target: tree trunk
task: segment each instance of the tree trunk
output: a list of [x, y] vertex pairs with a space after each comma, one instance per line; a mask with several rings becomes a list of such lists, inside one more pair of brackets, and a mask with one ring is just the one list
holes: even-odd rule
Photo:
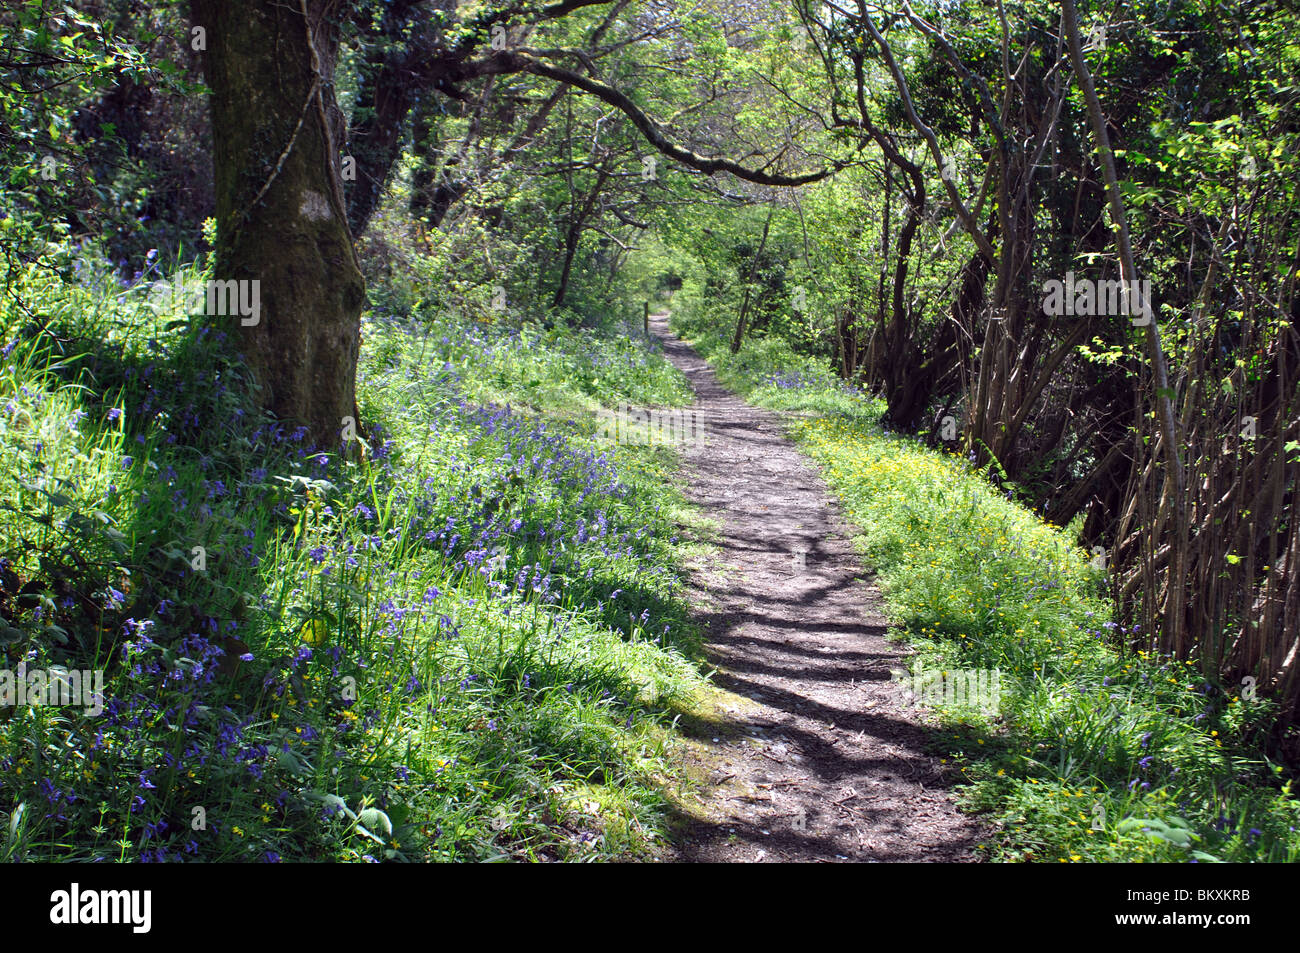
[[557, 288], [552, 298], [551, 307], [556, 310], [562, 307], [567, 296], [572, 266], [583, 231], [594, 210], [602, 189], [610, 174], [607, 168], [602, 167], [598, 173], [595, 183], [580, 209], [574, 209], [566, 232], [564, 260]]
[[355, 163], [355, 176], [346, 189], [348, 222], [354, 236], [361, 236], [379, 205], [391, 171], [401, 152], [407, 116], [417, 102], [423, 98], [426, 115], [433, 92], [442, 88], [448, 60], [439, 18], [455, 9], [454, 0], [388, 0], [382, 6], [382, 14], [376, 20], [365, 14], [358, 16], [364, 24], [358, 43], [365, 54], [357, 61], [355, 106], [346, 148]]
[[400, 154], [405, 120], [415, 100], [415, 90], [398, 65], [385, 65], [374, 77], [364, 76], [358, 99], [358, 111], [362, 117], [352, 126], [347, 147], [355, 163], [356, 179], [351, 184], [347, 194], [347, 209], [349, 226], [355, 235], [363, 234], [380, 203], [391, 170]]
[[[1184, 575], [1188, 538], [1185, 480], [1179, 449], [1179, 430], [1165, 357], [1156, 321], [1149, 303], [1142, 299], [1139, 303], [1147, 318], [1146, 340], [1152, 367], [1158, 423], [1168, 471], [1165, 496], [1171, 500], [1174, 514], [1174, 555], [1169, 574], [1169, 597], [1166, 607], [1166, 622], [1176, 658], [1183, 659], [1187, 656]], [[1123, 200], [1105, 119], [1090, 71], [1083, 54], [1074, 0], [1062, 0], [1062, 23], [1075, 73], [1087, 106], [1097, 157], [1103, 173], [1118, 248], [1122, 279], [1136, 283], [1138, 277]]]
[[205, 73], [210, 92], [218, 237], [216, 278], [257, 283], [260, 310], [256, 318], [228, 319], [238, 335], [239, 348], [261, 390], [262, 403], [280, 419], [307, 426], [311, 441], [322, 447], [336, 446], [345, 417], [355, 417], [355, 374], [359, 345], [359, 317], [366, 293], [347, 222], [338, 149], [342, 120], [332, 92], [338, 30], [325, 16], [326, 0], [269, 3], [258, 0], [193, 0], [194, 25], [203, 27], [206, 34]]
[[745, 287], [742, 305], [737, 324], [730, 347], [730, 352], [734, 354], [738, 352], [742, 344], [751, 297], [751, 285], [760, 260], [767, 242], [770, 226], [775, 209], [774, 203], [769, 209], [769, 214], [765, 222], [761, 240], [757, 251], [751, 263], [745, 282]]

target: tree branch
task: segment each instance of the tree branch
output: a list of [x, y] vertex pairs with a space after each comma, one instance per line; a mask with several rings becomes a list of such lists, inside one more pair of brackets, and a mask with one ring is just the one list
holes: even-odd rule
[[748, 168], [734, 161], [721, 157], [700, 155], [670, 140], [657, 121], [650, 117], [624, 93], [594, 77], [586, 76], [519, 52], [503, 51], [484, 58], [462, 64], [462, 70], [469, 75], [494, 75], [526, 72], [570, 85], [598, 98], [624, 113], [651, 146], [661, 153], [691, 168], [709, 175], [726, 172], [738, 178], [761, 185], [791, 187], [822, 180], [840, 168], [840, 164], [812, 172], [795, 175], [782, 175]]

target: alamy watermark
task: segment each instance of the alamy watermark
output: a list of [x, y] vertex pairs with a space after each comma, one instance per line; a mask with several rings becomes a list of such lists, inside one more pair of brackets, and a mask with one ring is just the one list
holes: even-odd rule
[[59, 667], [44, 669], [28, 669], [25, 662], [20, 662], [16, 670], [0, 669], [0, 707], [18, 706], [47, 707], [63, 706], [82, 707], [87, 715], [95, 717], [103, 712], [103, 670], [71, 670]]
[[49, 916], [51, 923], [57, 925], [129, 925], [136, 934], [149, 933], [151, 928], [152, 892], [147, 889], [116, 890], [104, 889], [83, 889], [74, 881], [67, 890], [56, 890], [50, 894], [51, 909]]
[[704, 441], [704, 427], [702, 416], [696, 411], [688, 409], [672, 409], [636, 408], [628, 404], [622, 404], [612, 410], [602, 408], [598, 410], [596, 435], [623, 444], [648, 446], [673, 445], [698, 445]]
[[150, 285], [148, 304], [161, 314], [179, 309], [186, 314], [203, 314], [209, 316], [240, 316], [242, 326], [256, 326], [260, 321], [260, 280], [185, 280], [178, 277], [172, 282], [161, 280]]
[[961, 706], [975, 708], [989, 715], [996, 714], [1000, 708], [1001, 694], [1001, 672], [996, 669], [925, 670], [920, 667], [913, 673], [894, 671], [894, 680], [902, 684], [912, 697], [913, 706]]
[[1088, 279], [1076, 279], [1074, 271], [1067, 271], [1064, 280], [1051, 279], [1044, 282], [1042, 290], [1047, 295], [1042, 308], [1050, 316], [1129, 316], [1134, 326], [1144, 326], [1150, 323], [1153, 315], [1151, 303], [1151, 285], [1149, 279], [1114, 280]]

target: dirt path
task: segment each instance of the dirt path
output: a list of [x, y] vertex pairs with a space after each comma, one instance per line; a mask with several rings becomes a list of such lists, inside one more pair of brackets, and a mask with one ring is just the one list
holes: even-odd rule
[[901, 668], [907, 652], [887, 641], [879, 594], [862, 576], [848, 526], [815, 468], [796, 451], [773, 413], [750, 406], [720, 385], [706, 362], [668, 330], [667, 315], [651, 315], [651, 331], [662, 340], [668, 357], [690, 378], [707, 435], [704, 445], [686, 448], [688, 496], [718, 522], [722, 563], [694, 572], [690, 594], [708, 638], [708, 653], [721, 687], [754, 701], [701, 739], [704, 817], [688, 818], [673, 858], [682, 861], [971, 861], [982, 829], [952, 805], [938, 759], [924, 752], [925, 732], [900, 685], [891, 681], [891, 668]]

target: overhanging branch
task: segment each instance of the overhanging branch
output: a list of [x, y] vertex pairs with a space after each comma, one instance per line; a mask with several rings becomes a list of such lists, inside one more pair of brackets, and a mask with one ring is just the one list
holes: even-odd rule
[[462, 76], [483, 76], [526, 72], [570, 85], [598, 98], [624, 113], [651, 146], [661, 153], [684, 165], [709, 175], [725, 172], [743, 180], [762, 185], [792, 187], [819, 181], [841, 168], [839, 164], [815, 171], [796, 175], [785, 175], [747, 168], [739, 163], [723, 157], [700, 155], [670, 140], [659, 124], [621, 91], [592, 76], [587, 76], [520, 52], [503, 51], [475, 61], [469, 61], [461, 65]]

